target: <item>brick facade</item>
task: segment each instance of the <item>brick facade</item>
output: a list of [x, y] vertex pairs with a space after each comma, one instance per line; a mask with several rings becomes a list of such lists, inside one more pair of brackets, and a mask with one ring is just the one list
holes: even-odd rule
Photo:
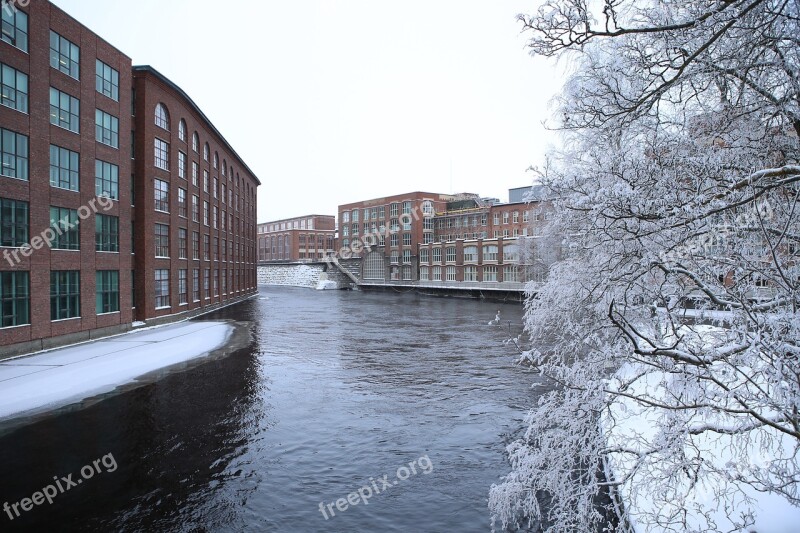
[[330, 215], [308, 215], [300, 217], [273, 221], [258, 224], [258, 261], [263, 262], [282, 262], [319, 261], [335, 253], [335, 246], [336, 228], [335, 217]]
[[[130, 329], [132, 322], [192, 310], [256, 292], [256, 191], [259, 181], [186, 94], [148, 66], [132, 68], [131, 59], [48, 1], [35, 1], [22, 6], [4, 2], [2, 10], [14, 13], [21, 32], [6, 33], [6, 24], [0, 45], [0, 63], [4, 64], [3, 85], [7, 85], [6, 73], [15, 71], [14, 80], [27, 80], [27, 92], [16, 92], [16, 101], [4, 96], [0, 110], [0, 128], [27, 142], [27, 154], [20, 148], [13, 158], [4, 153], [0, 179], [0, 198], [6, 205], [25, 206], [26, 216], [4, 206], [2, 225], [6, 228], [0, 246], [0, 280], [28, 279], [27, 287], [0, 286], [0, 357]], [[226, 232], [184, 222], [177, 214], [177, 149], [197, 156], [178, 141], [177, 129], [179, 119], [186, 119], [189, 137], [195, 131], [229, 167], [226, 174], [237, 203], [231, 211], [218, 199], [209, 198], [210, 203], [231, 212], [233, 224], [226, 224]], [[228, 294], [200, 301], [181, 308], [177, 303], [177, 270], [188, 261], [154, 259], [153, 226], [157, 221], [170, 225], [170, 247], [177, 248], [177, 228], [183, 225], [234, 243], [226, 262], [203, 262], [203, 267], [227, 272], [231, 277]], [[75, 210], [80, 218], [77, 249], [59, 249], [42, 244], [40, 236], [51, 228], [51, 208]], [[160, 175], [153, 166], [154, 108], [157, 102], [165, 102], [173, 119], [171, 131], [157, 132], [170, 143], [170, 171]], [[79, 281], [79, 298], [71, 297], [78, 307], [65, 319], [53, 319], [57, 299], [51, 298], [51, 273], [64, 271]], [[171, 310], [154, 308], [154, 271], [157, 267], [170, 270], [170, 297], [176, 297]], [[117, 294], [111, 296], [113, 311], [97, 313], [103, 307], [97, 294], [98, 271], [118, 272]], [[96, 251], [97, 223], [100, 215], [113, 217], [118, 223], [118, 238], [109, 251]], [[78, 160], [77, 168], [69, 164], [74, 181], [50, 183], [52, 170], [51, 147]], [[170, 183], [170, 214], [155, 212], [153, 182], [158, 175]], [[113, 201], [98, 196], [96, 170], [101, 167], [117, 174]], [[79, 102], [78, 120], [51, 106], [52, 88]], [[98, 60], [116, 71], [117, 90], [105, 94], [97, 87]], [[15, 222], [25, 227], [24, 238], [10, 238], [9, 229]], [[113, 126], [102, 132], [97, 127], [98, 117], [109, 117]], [[5, 164], [7, 160], [28, 167], [27, 177]], [[19, 109], [20, 98], [27, 99], [27, 109]], [[132, 91], [135, 85], [137, 97], [134, 105]], [[53, 55], [51, 41], [58, 49]]]

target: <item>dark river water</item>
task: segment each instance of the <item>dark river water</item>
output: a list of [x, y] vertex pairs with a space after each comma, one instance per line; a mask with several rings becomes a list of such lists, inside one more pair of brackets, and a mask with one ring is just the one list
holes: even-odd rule
[[[153, 383], [58, 412], [22, 427], [0, 429], [0, 502], [17, 502], [72, 472], [74, 481], [83, 466], [105, 457], [92, 477], [12, 520], [0, 510], [0, 531], [376, 531], [457, 532], [490, 530], [487, 491], [509, 468], [504, 446], [522, 431], [524, 411], [536, 400], [531, 385], [538, 377], [515, 365], [515, 350], [502, 342], [521, 328], [522, 305], [399, 294], [351, 292], [262, 287], [260, 297], [208, 315], [201, 320], [233, 319], [250, 323], [252, 341], [246, 347], [187, 369], [171, 371]], [[503, 326], [487, 325], [500, 308]]]

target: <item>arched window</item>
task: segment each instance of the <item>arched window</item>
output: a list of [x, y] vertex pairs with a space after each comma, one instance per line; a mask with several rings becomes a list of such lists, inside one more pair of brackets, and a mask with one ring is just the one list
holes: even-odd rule
[[165, 106], [161, 103], [158, 103], [155, 109], [155, 125], [161, 128], [168, 130], [169, 128], [169, 120], [167, 110]]
[[205, 161], [208, 161], [209, 159], [209, 153], [210, 151], [208, 143], [205, 143], [204, 146], [203, 157]]
[[222, 175], [225, 176], [227, 172], [227, 163], [225, 159], [223, 159], [222, 171]]
[[186, 140], [186, 124], [185, 122], [182, 118], [179, 122], [178, 135], [180, 140], [185, 142]]
[[199, 137], [196, 131], [193, 134], [192, 141], [192, 145], [193, 151], [197, 153], [199, 148]]
[[218, 167], [218, 153], [216, 152], [214, 153], [213, 162], [213, 166], [216, 170]]

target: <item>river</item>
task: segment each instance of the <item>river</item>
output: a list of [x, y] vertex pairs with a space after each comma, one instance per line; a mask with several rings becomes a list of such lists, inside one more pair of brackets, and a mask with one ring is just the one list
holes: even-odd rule
[[[489, 531], [488, 490], [509, 468], [504, 446], [522, 432], [524, 411], [535, 401], [535, 375], [515, 365], [515, 350], [502, 341], [521, 330], [522, 305], [403, 294], [307, 290], [298, 288], [262, 287], [259, 297], [204, 316], [201, 320], [233, 319], [250, 325], [252, 340], [245, 348], [189, 368], [173, 369], [149, 384], [60, 410], [30, 424], [3, 432], [0, 438], [0, 503], [17, 501], [99, 458], [107, 458], [95, 475], [13, 520], [0, 513], [0, 530], [151, 531], [460, 531]], [[488, 325], [500, 309], [502, 325]]]

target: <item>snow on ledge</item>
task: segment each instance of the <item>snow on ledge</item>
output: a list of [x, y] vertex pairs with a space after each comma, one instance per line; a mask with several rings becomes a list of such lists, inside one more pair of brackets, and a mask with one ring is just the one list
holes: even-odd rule
[[233, 331], [233, 326], [226, 322], [184, 322], [176, 324], [147, 329], [25, 357], [0, 362], [0, 420], [12, 418], [59, 407], [110, 391], [150, 372], [198, 358], [224, 345]]

